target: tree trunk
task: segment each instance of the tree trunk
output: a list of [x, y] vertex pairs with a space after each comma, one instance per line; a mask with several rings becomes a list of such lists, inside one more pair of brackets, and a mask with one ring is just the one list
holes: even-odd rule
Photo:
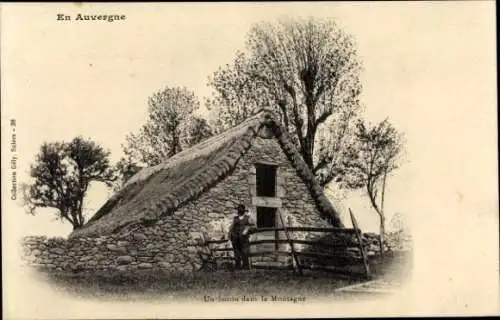
[[384, 213], [384, 209], [385, 191], [387, 175], [387, 167], [386, 165], [384, 172], [383, 180], [382, 185], [381, 203], [381, 212]]
[[61, 218], [63, 218], [67, 220], [73, 227], [73, 231], [75, 228], [75, 223], [74, 221], [69, 215], [66, 211], [60, 209], [61, 215], [60, 213]]
[[382, 259], [384, 257], [384, 253], [383, 248], [384, 250], [385, 234], [385, 216], [384, 209], [385, 191], [387, 175], [387, 162], [384, 171], [384, 173], [382, 185], [381, 204], [380, 215], [380, 245], [381, 255]]
[[306, 142], [306, 147], [305, 154], [303, 154], [303, 157], [305, 162], [310, 169], [312, 171], [314, 167], [313, 160], [312, 147], [309, 142]]
[[306, 135], [305, 140], [305, 152], [304, 159], [311, 171], [314, 170], [313, 158], [314, 150], [314, 142], [316, 130], [315, 124], [314, 113], [314, 109], [311, 108], [313, 107], [308, 107], [308, 118]]
[[382, 214], [380, 214], [380, 228], [379, 230], [380, 234], [379, 239], [380, 253], [382, 260], [384, 257], [384, 251], [385, 233], [385, 216]]

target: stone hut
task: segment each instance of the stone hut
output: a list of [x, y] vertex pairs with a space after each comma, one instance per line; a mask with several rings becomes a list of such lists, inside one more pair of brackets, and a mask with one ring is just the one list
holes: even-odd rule
[[[329, 226], [344, 227], [337, 212], [324, 195], [321, 188], [282, 126], [277, 115], [271, 110], [263, 109], [237, 126], [177, 154], [159, 165], [143, 169], [131, 178], [122, 189], [110, 198], [81, 229], [74, 231], [60, 251], [62, 257], [49, 263], [60, 268], [132, 269], [137, 268], [159, 268], [171, 270], [191, 270], [200, 264], [197, 252], [200, 237], [221, 237], [227, 231], [238, 204], [246, 204], [259, 227], [281, 226], [282, 221], [295, 226]], [[273, 233], [260, 236], [279, 237], [283, 235]]]

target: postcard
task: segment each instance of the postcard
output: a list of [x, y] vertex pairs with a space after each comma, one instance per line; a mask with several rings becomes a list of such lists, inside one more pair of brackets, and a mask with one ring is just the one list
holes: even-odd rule
[[112, 3], [3, 3], [0, 8], [2, 159], [2, 231], [4, 314], [5, 319], [80, 319], [337, 317], [467, 315], [499, 315], [499, 251], [495, 2], [491, 1], [421, 2], [372, 2]]

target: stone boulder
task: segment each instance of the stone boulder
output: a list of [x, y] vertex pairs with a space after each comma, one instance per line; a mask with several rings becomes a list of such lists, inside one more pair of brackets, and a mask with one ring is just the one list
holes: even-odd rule
[[111, 251], [121, 253], [125, 253], [127, 252], [126, 248], [122, 246], [118, 246], [113, 244], [108, 244], [106, 247]]
[[143, 241], [148, 239], [147, 236], [142, 233], [134, 233], [133, 236], [134, 239], [138, 241]]
[[150, 263], [140, 263], [139, 265], [138, 263], [138, 268], [141, 269], [149, 269], [153, 268], [153, 265]]
[[133, 257], [129, 256], [121, 256], [116, 259], [116, 263], [120, 265], [124, 265], [129, 264], [135, 261], [135, 259]]
[[54, 254], [57, 255], [61, 255], [65, 253], [65, 250], [61, 248], [57, 247], [49, 249], [49, 252]]

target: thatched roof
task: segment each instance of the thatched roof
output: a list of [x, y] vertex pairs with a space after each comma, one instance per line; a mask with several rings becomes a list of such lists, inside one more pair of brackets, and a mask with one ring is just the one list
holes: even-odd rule
[[210, 138], [177, 154], [158, 165], [141, 170], [128, 181], [121, 190], [109, 199], [82, 228], [73, 232], [69, 237], [88, 236], [97, 236], [116, 232], [125, 226], [132, 224], [152, 222], [158, 220], [161, 216], [170, 214], [186, 202], [196, 198], [226, 176], [250, 147], [252, 139], [256, 137], [258, 130], [262, 125], [267, 124], [273, 128], [284, 152], [308, 187], [322, 216], [330, 220], [335, 226], [342, 226], [337, 212], [323, 194], [322, 189], [286, 134], [277, 117], [271, 110], [263, 109], [237, 126]]

